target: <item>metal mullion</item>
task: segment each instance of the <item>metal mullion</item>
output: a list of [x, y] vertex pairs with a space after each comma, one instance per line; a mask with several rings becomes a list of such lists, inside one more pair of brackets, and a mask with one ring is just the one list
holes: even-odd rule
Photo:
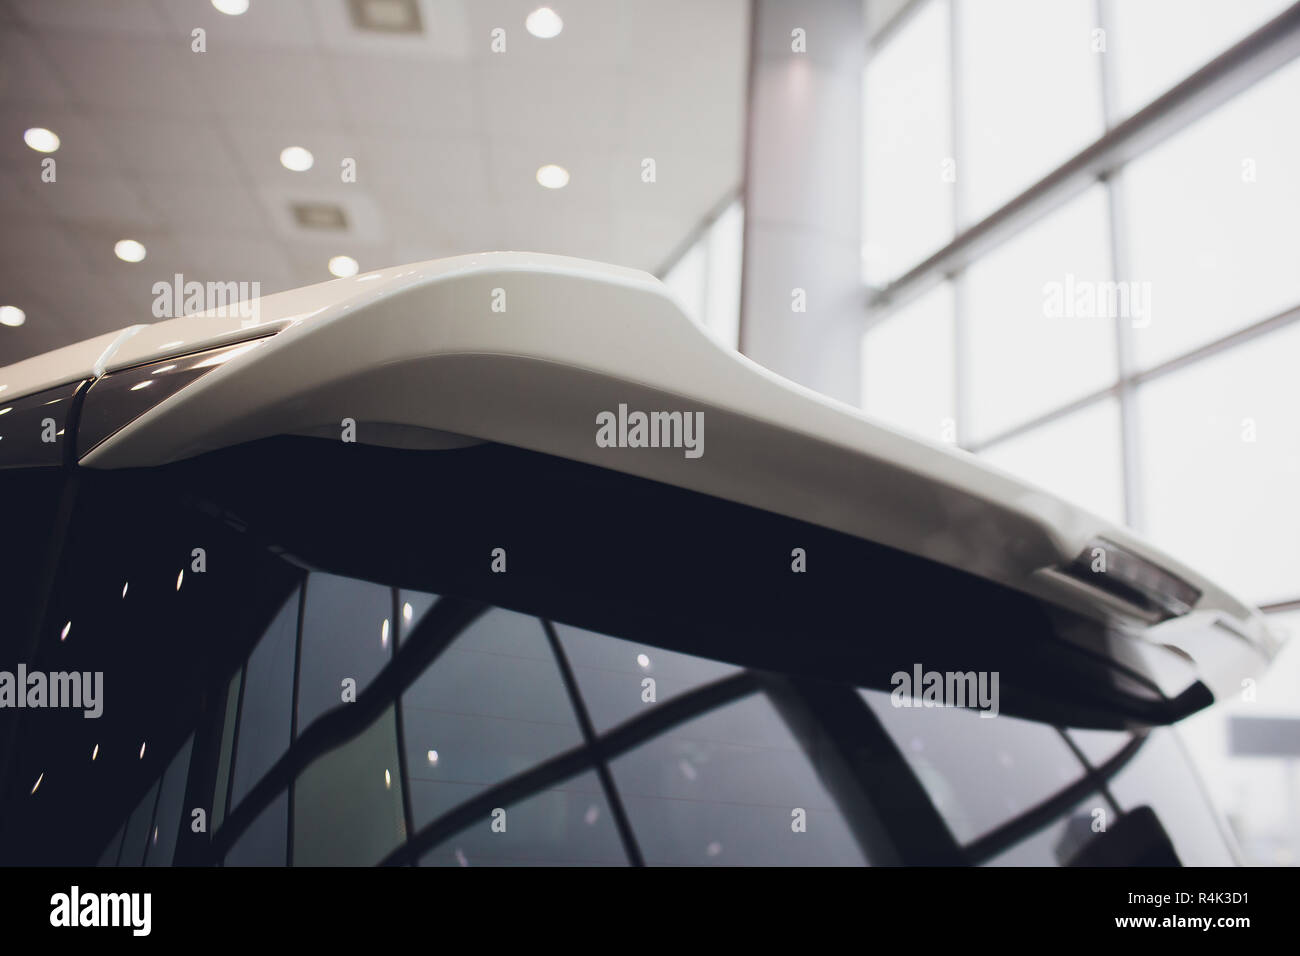
[[[403, 838], [407, 838], [414, 828], [403, 714], [402, 693], [398, 693], [393, 701], [394, 710], [399, 773], [399, 783], [403, 814], [404, 829]], [[401, 616], [400, 590], [396, 587], [391, 587], [390, 662], [396, 656]]]
[[903, 29], [926, 4], [935, 0], [905, 0], [905, 4], [873, 34], [866, 39], [866, 60], [870, 58], [890, 43], [895, 36]]
[[1288, 612], [1300, 610], [1300, 596], [1294, 599], [1272, 602], [1259, 606], [1259, 610], [1266, 614], [1288, 613]]
[[[971, 431], [970, 358], [967, 295], [968, 288], [965, 276], [965, 268], [944, 276], [950, 283], [952, 291], [952, 313], [950, 317], [953, 339], [953, 391], [954, 437], [957, 447], [966, 447]], [[960, 77], [962, 66], [959, 42], [960, 19], [957, 0], [948, 0], [949, 116], [950, 149], [956, 166], [955, 179], [952, 185], [952, 224], [954, 237], [960, 233], [965, 206], [964, 170], [963, 151], [963, 136]]]
[[1117, 395], [1121, 385], [1117, 383], [1105, 388], [1085, 395], [1004, 430], [988, 438], [970, 443], [966, 450], [978, 453], [996, 445], [1031, 432], [1066, 417], [1095, 403]]
[[[1139, 531], [1145, 528], [1145, 513], [1141, 479], [1142, 465], [1140, 423], [1135, 374], [1136, 366], [1132, 318], [1118, 313], [1115, 318], [1120, 424], [1120, 446], [1125, 523]], [[1117, 283], [1127, 281], [1132, 272], [1128, 243], [1122, 174], [1104, 179], [1107, 200], [1110, 234], [1112, 279]]]
[[1020, 423], [981, 441], [971, 443], [968, 450], [979, 451], [1034, 430], [1108, 397], [1117, 397], [1123, 387], [1136, 388], [1151, 381], [1196, 364], [1251, 340], [1273, 333], [1300, 321], [1300, 304], [1273, 316], [1237, 330], [1146, 369], [1131, 371], [1126, 378], [1110, 386], [1087, 394]]
[[237, 751], [242, 721], [242, 713], [245, 691], [247, 684], [247, 659], [240, 667], [240, 678], [239, 691], [237, 695], [235, 720], [232, 730], [232, 740], [231, 753], [226, 783], [225, 810], [223, 821], [223, 829], [228, 825], [234, 809], [232, 804], [233, 796], [233, 784], [235, 780]]
[[[593, 748], [597, 737], [575, 677], [552, 622], [542, 617], [542, 624], [582, 733], [585, 746]], [[606, 760], [597, 755], [593, 755], [592, 761], [598, 775], [625, 851], [631, 865], [640, 867], [646, 865]]]
[[1300, 303], [1274, 315], [1237, 329], [1209, 342], [1191, 349], [1148, 368], [1133, 373], [1133, 381], [1137, 386], [1197, 363], [1249, 341], [1280, 330], [1300, 320]]
[[[1125, 524], [1136, 529], [1142, 529], [1145, 520], [1141, 480], [1141, 447], [1136, 390], [1132, 377], [1136, 365], [1131, 316], [1116, 314], [1115, 321], [1116, 361], [1120, 423], [1120, 456]], [[1132, 269], [1123, 185], [1123, 171], [1119, 170], [1100, 178], [1107, 200], [1107, 220], [1109, 236], [1111, 279], [1117, 283], [1128, 280]], [[1098, 58], [1099, 87], [1105, 128], [1108, 133], [1117, 123], [1118, 84], [1112, 57], [1104, 51]], [[1095, 0], [1096, 21], [1104, 37], [1108, 37], [1110, 0]]]

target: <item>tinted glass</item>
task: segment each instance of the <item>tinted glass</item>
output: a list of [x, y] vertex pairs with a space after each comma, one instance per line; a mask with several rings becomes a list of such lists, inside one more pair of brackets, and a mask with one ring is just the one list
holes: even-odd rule
[[[908, 699], [904, 702], [915, 706], [896, 706], [890, 694], [870, 690], [863, 695], [906, 758], [955, 837], [964, 844], [1011, 819], [1082, 777], [1085, 770], [1055, 727], [1000, 715], [988, 719], [973, 709], [923, 707]], [[970, 786], [973, 780], [982, 780], [981, 786]]]
[[[1078, 823], [1113, 779], [1116, 826], [1153, 808], [1184, 860], [1216, 860], [1227, 852], [1218, 831], [1197, 824], [1205, 810], [1170, 804], [1138, 757], [1147, 745], [1118, 729], [1163, 706], [1141, 675], [1120, 677], [1079, 648], [1109, 638], [1103, 630], [961, 573], [812, 526], [609, 472], [492, 445], [429, 453], [352, 447], [311, 439], [277, 439], [155, 469], [83, 474], [31, 668], [103, 675], [102, 715], [88, 720], [76, 708], [4, 711], [23, 725], [4, 783], [0, 855], [15, 862], [240, 865], [498, 864], [841, 865], [906, 862], [1073, 862], [1114, 845]], [[922, 660], [930, 667], [997, 670], [1002, 679], [999, 716], [892, 706], [889, 676]], [[816, 573], [792, 571], [791, 547], [804, 548]], [[267, 474], [296, 491], [289, 498], [266, 494]], [[1072, 739], [1057, 726], [1092, 727]], [[1157, 753], [1162, 768], [1179, 754]]]
[[771, 703], [756, 695], [713, 710], [650, 741], [615, 761], [611, 769], [648, 863], [655, 865], [858, 865], [867, 862], [836, 804], [817, 776], [815, 768]]

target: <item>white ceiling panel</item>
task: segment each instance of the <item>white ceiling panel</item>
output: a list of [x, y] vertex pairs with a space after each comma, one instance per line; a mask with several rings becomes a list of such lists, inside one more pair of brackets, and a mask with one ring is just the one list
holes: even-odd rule
[[[748, 0], [550, 0], [565, 21], [562, 33], [546, 41], [527, 34], [523, 20], [541, 0], [418, 0], [422, 32], [409, 36], [356, 28], [347, 0], [252, 0], [244, 16], [223, 16], [206, 0], [0, 0], [0, 212], [8, 229], [0, 247], [0, 302], [25, 308], [30, 318], [20, 329], [0, 328], [0, 365], [130, 322], [150, 320], [153, 284], [179, 274], [200, 281], [261, 281], [264, 293], [327, 279], [330, 256], [350, 254], [366, 269], [497, 248], [572, 254], [653, 271], [741, 181], [748, 27]], [[39, 182], [41, 156], [21, 142], [28, 126], [47, 126], [61, 136], [56, 185]], [[342, 232], [305, 229], [292, 216], [294, 202], [338, 205], [348, 222]], [[572, 175], [568, 187], [553, 192], [537, 185], [536, 170], [545, 163], [563, 164]], [[312, 150], [312, 170], [296, 174], [279, 165], [280, 150], [294, 144]], [[145, 243], [149, 254], [137, 265], [115, 259], [113, 243], [129, 236]], [[657, 183], [642, 183], [640, 161], [649, 156], [657, 162]], [[206, 53], [191, 52], [191, 30], [205, 29]], [[342, 182], [340, 162], [356, 159], [356, 183]], [[506, 52], [491, 52], [492, 30], [506, 30]]]
[[184, 80], [203, 92], [203, 100], [191, 100], [190, 113], [210, 109], [236, 129], [241, 123], [334, 124], [339, 120], [338, 92], [330, 82], [322, 56], [312, 51], [241, 48], [184, 55], [180, 62]]
[[307, 0], [263, 0], [251, 3], [246, 13], [237, 17], [219, 13], [208, 0], [152, 0], [158, 9], [168, 35], [181, 42], [184, 48], [192, 48], [193, 30], [202, 27], [208, 54], [219, 53], [237, 47], [281, 47], [311, 49], [317, 45], [317, 33], [313, 25], [312, 8], [317, 5]]
[[119, 239], [137, 232], [155, 230], [158, 221], [144, 201], [144, 197], [135, 181], [120, 174], [88, 171], [84, 173], [61, 166], [59, 179], [56, 183], [42, 184], [41, 196], [55, 218], [71, 228], [79, 229], [94, 225], [101, 227], [110, 234], [116, 233]]
[[50, 61], [41, 48], [39, 39], [32, 31], [6, 23], [0, 35], [0, 102], [33, 106], [63, 105], [67, 103], [66, 87], [58, 77]]
[[63, 0], [10, 0], [13, 10], [21, 20], [38, 28], [65, 28], [111, 35], [156, 37], [163, 33], [163, 23], [152, 3], [124, 3], [113, 0], [91, 3], [61, 2]]
[[163, 38], [147, 39], [97, 33], [81, 28], [67, 31], [53, 31], [43, 38], [43, 45], [59, 74], [70, 87], [72, 103], [97, 112], [189, 118], [203, 111], [191, 67], [204, 60], [204, 55], [188, 53], [188, 48]]
[[146, 180], [161, 180], [218, 184], [232, 184], [242, 181], [242, 176], [231, 132], [216, 124], [211, 117], [180, 119], [148, 118], [118, 113], [99, 117], [98, 128], [102, 139], [113, 152], [118, 167]]

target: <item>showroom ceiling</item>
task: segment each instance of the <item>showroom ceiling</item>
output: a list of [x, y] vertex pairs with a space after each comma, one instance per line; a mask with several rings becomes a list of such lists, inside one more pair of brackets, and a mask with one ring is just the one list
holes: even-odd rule
[[[206, 0], [0, 0], [0, 303], [23, 309], [24, 325], [0, 328], [0, 365], [121, 326], [152, 320], [153, 284], [178, 274], [202, 282], [260, 282], [263, 294], [329, 279], [330, 257], [350, 255], [365, 269], [498, 248], [587, 256], [655, 272], [700, 221], [738, 188], [741, 179], [748, 27], [746, 0], [548, 1], [564, 20], [559, 36], [540, 40], [525, 31], [525, 19], [540, 3], [508, 0], [252, 0], [244, 15], [225, 16]], [[54, 183], [41, 179], [43, 155], [24, 144], [24, 131], [36, 126], [58, 133]], [[418, 33], [360, 29], [358, 14], [394, 24], [413, 6], [419, 13]], [[544, 189], [535, 176], [544, 164], [563, 165], [572, 177], [564, 189]], [[303, 146], [313, 154], [313, 168], [295, 173], [280, 164], [282, 149]], [[118, 260], [113, 246], [124, 237], [142, 242], [148, 253], [138, 264]], [[656, 182], [642, 182], [642, 159], [655, 159]], [[343, 160], [355, 159], [356, 183], [342, 182]], [[497, 26], [505, 30], [505, 53], [489, 49]], [[191, 51], [195, 28], [205, 30], [206, 52]]]

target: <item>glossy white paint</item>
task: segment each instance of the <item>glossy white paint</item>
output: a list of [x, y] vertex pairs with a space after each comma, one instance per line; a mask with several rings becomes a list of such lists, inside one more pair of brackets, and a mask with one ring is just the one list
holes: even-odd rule
[[118, 330], [89, 339], [4, 367], [0, 369], [0, 405], [15, 398], [84, 378], [95, 377], [97, 363], [125, 330]]
[[[151, 325], [118, 342], [110, 370], [279, 328], [263, 345], [216, 369], [128, 425], [82, 461], [89, 468], [151, 466], [279, 433], [338, 434], [343, 417], [357, 421], [360, 441], [383, 443], [393, 430], [432, 430], [510, 444], [668, 483], [823, 525], [963, 569], [1129, 628], [1144, 625], [1132, 608], [1053, 573], [1097, 537], [1105, 537], [1196, 585], [1204, 594], [1196, 609], [1228, 618], [1250, 656], [1261, 660], [1275, 649], [1258, 612], [1127, 531], [950, 447], [897, 433], [849, 406], [794, 384], [719, 345], [681, 312], [658, 281], [646, 273], [574, 259], [527, 253], [490, 253], [400, 266], [263, 298], [258, 324], [237, 328], [227, 318], [189, 317]], [[690, 460], [678, 449], [601, 448], [595, 444], [596, 414], [624, 403], [633, 409], [703, 411], [706, 453]], [[864, 605], [872, 601], [872, 581], [863, 581]], [[85, 363], [86, 351], [64, 357]]]

